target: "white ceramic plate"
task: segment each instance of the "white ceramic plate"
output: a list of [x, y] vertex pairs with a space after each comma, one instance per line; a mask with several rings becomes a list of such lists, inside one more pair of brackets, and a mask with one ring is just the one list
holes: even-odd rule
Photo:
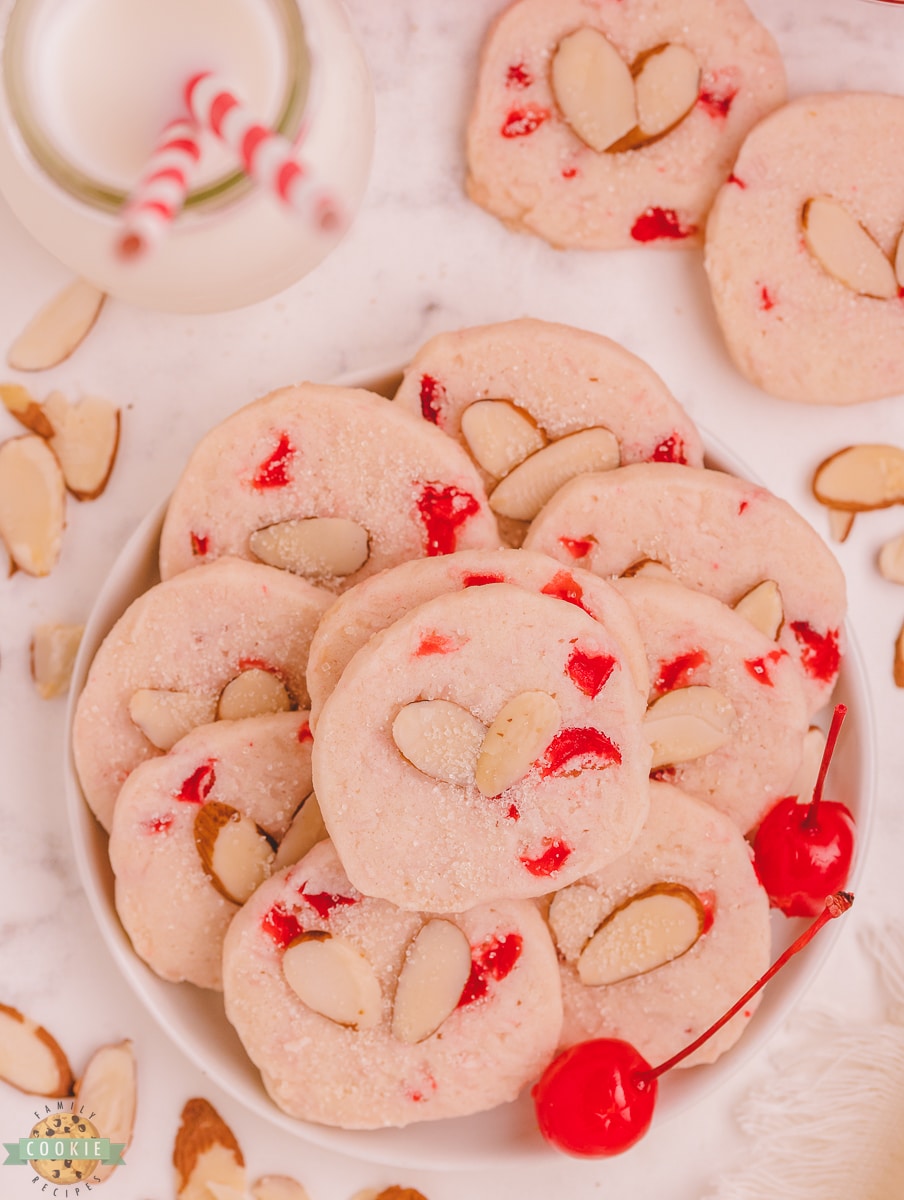
[[[225, 1015], [220, 994], [161, 980], [135, 955], [114, 908], [114, 881], [107, 854], [107, 837], [83, 800], [72, 760], [70, 733], [75, 706], [97, 648], [113, 624], [136, 597], [158, 581], [157, 549], [165, 502], [148, 515], [126, 545], [100, 591], [84, 635], [73, 673], [68, 715], [65, 770], [68, 807], [75, 855], [82, 881], [102, 933], [126, 979], [167, 1036], [208, 1076], [245, 1106], [277, 1126], [307, 1140], [362, 1159], [404, 1167], [459, 1169], [515, 1164], [524, 1166], [553, 1154], [537, 1132], [527, 1091], [517, 1102], [466, 1118], [416, 1124], [403, 1129], [345, 1132], [287, 1117], [270, 1099]], [[656, 1121], [663, 1122], [701, 1099], [760, 1049], [800, 997], [840, 932], [841, 922], [832, 922], [816, 944], [791, 962], [769, 987], [741, 1042], [712, 1065], [672, 1072], [662, 1079]], [[851, 881], [854, 887], [868, 839], [873, 809], [875, 751], [869, 693], [859, 650], [848, 628], [849, 650], [837, 685], [837, 699], [848, 704], [849, 714], [832, 768], [830, 795], [847, 803], [858, 821], [858, 848]], [[753, 475], [733, 454], [704, 433], [710, 464], [752, 479]], [[773, 914], [773, 952], [781, 952], [805, 925]], [[342, 384], [383, 389], [394, 373], [388, 370], [341, 380]]]

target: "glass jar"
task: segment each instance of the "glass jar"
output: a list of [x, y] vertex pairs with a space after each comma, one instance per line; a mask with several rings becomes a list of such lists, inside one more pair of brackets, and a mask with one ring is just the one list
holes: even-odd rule
[[109, 293], [139, 305], [170, 311], [217, 311], [246, 305], [282, 290], [317, 266], [342, 235], [316, 230], [236, 169], [227, 151], [206, 134], [200, 173], [183, 211], [162, 244], [137, 261], [122, 262], [114, 252], [120, 209], [165, 123], [181, 114], [181, 85], [195, 71], [214, 70], [228, 79], [266, 123], [300, 145], [300, 157], [311, 172], [338, 200], [348, 223], [360, 204], [366, 186], [373, 146], [373, 94], [366, 65], [339, 0], [14, 0], [2, 47], [3, 87], [0, 91], [0, 189], [15, 215], [39, 242], [72, 270]]

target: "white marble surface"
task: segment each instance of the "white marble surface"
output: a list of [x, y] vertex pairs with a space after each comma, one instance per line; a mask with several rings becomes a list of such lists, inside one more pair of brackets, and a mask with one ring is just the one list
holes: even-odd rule
[[[176, 1051], [133, 998], [94, 926], [72, 862], [61, 787], [64, 701], [42, 702], [28, 679], [28, 644], [33, 625], [47, 620], [83, 620], [108, 569], [142, 515], [173, 484], [193, 443], [216, 420], [276, 385], [402, 360], [432, 331], [526, 314], [571, 322], [611, 335], [650, 361], [696, 418], [745, 457], [755, 472], [824, 531], [826, 518], [807, 492], [812, 469], [827, 454], [856, 440], [904, 442], [904, 396], [847, 410], [811, 409], [770, 400], [737, 376], [719, 344], [697, 252], [560, 253], [506, 230], [463, 198], [462, 130], [481, 36], [502, 0], [388, 3], [348, 0], [373, 70], [377, 93], [378, 138], [373, 176], [364, 209], [344, 244], [317, 272], [291, 290], [251, 309], [203, 318], [150, 314], [111, 301], [92, 335], [70, 361], [32, 382], [37, 390], [98, 391], [124, 406], [120, 458], [108, 490], [95, 504], [71, 504], [61, 563], [47, 580], [18, 575], [0, 583], [0, 794], [4, 835], [0, 843], [0, 998], [45, 1023], [65, 1047], [77, 1072], [101, 1041], [133, 1037], [140, 1064], [140, 1117], [127, 1165], [99, 1190], [106, 1200], [162, 1199], [172, 1193], [171, 1145], [182, 1103], [191, 1095], [207, 1095], [233, 1127], [245, 1151], [250, 1175], [286, 1171], [304, 1181], [313, 1200], [347, 1200], [358, 1187], [406, 1183], [434, 1200], [572, 1197], [697, 1200], [744, 1147], [730, 1113], [751, 1082], [776, 1069], [769, 1062], [795, 1034], [785, 1029], [761, 1057], [691, 1112], [654, 1131], [636, 1151], [611, 1163], [583, 1164], [551, 1157], [548, 1167], [464, 1175], [396, 1170], [357, 1162], [287, 1138], [222, 1094]], [[861, 517], [839, 555], [848, 577], [853, 628], [865, 654], [877, 721], [879, 788], [877, 823], [857, 901], [843, 936], [804, 1001], [804, 1008], [832, 1008], [859, 1022], [876, 1015], [875, 979], [857, 936], [858, 927], [898, 915], [904, 819], [899, 793], [904, 767], [904, 694], [891, 683], [892, 648], [904, 615], [904, 590], [880, 579], [873, 561], [881, 541], [904, 530], [904, 513], [894, 509]], [[904, 90], [904, 10], [853, 0], [754, 0], [753, 8], [775, 34], [786, 57], [791, 95], [838, 88]], [[0, 210], [0, 347], [67, 276]], [[0, 1085], [0, 1141], [25, 1136], [32, 1120], [29, 1100]], [[24, 1169], [0, 1169], [0, 1194], [13, 1200], [42, 1193]], [[0, 414], [0, 439], [18, 432], [12, 419]]]

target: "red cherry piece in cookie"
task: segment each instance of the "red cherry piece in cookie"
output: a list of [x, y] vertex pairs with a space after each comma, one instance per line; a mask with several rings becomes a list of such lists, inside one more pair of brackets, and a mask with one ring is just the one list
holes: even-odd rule
[[655, 691], [663, 693], [687, 686], [695, 672], [709, 663], [708, 655], [701, 649], [697, 649], [678, 656], [674, 660], [664, 661], [659, 664], [659, 671], [653, 686]]
[[433, 655], [444, 655], [460, 649], [462, 642], [458, 639], [453, 638], [435, 631], [431, 631], [423, 636], [414, 652], [415, 657], [423, 657]]
[[683, 226], [676, 210], [657, 207], [650, 207], [637, 217], [631, 230], [631, 235], [634, 240], [643, 243], [659, 240], [681, 240], [691, 236], [697, 231], [694, 224]]
[[683, 465], [687, 464], [686, 450], [684, 442], [679, 436], [673, 434], [660, 442], [655, 448], [649, 461], [677, 463]]
[[498, 938], [494, 937], [472, 949], [472, 962], [470, 974], [456, 1006], [460, 1008], [483, 998], [488, 994], [490, 979], [499, 982], [506, 978], [514, 968], [522, 952], [523, 940], [521, 934], [511, 933]]
[[[579, 774], [581, 769], [605, 766], [621, 763], [621, 753], [618, 747], [601, 731], [593, 727], [571, 727], [559, 731], [553, 738], [540, 761], [540, 771], [543, 778], [559, 774]], [[571, 772], [564, 769], [569, 764], [573, 764]]]
[[801, 648], [800, 655], [802, 666], [814, 679], [829, 682], [837, 675], [840, 667], [839, 630], [829, 630], [823, 635], [819, 634], [809, 623], [802, 621], [791, 622], [791, 628]]
[[457, 531], [469, 518], [479, 512], [479, 503], [473, 495], [452, 485], [444, 486], [430, 483], [423, 486], [417, 501], [417, 509], [425, 531], [425, 549], [428, 557], [453, 553], [457, 547]]
[[583, 602], [583, 590], [579, 583], [566, 571], [558, 571], [549, 582], [540, 589], [542, 594], [573, 604], [589, 613]]
[[512, 109], [508, 114], [500, 131], [503, 137], [510, 139], [526, 136], [535, 132], [550, 116], [549, 110], [539, 105], [529, 104], [522, 107]]
[[209, 760], [197, 767], [195, 771], [184, 780], [176, 797], [180, 801], [201, 805], [207, 798], [215, 783], [215, 760]]
[[596, 539], [592, 536], [585, 538], [572, 538], [565, 536], [561, 536], [558, 541], [572, 557], [576, 559], [581, 559], [586, 557], [597, 543]]
[[551, 876], [561, 869], [572, 853], [571, 847], [561, 839], [550, 840], [545, 838], [546, 845], [542, 852], [536, 856], [522, 855], [519, 860], [530, 874], [538, 878]]
[[422, 374], [420, 382], [420, 401], [422, 416], [431, 423], [439, 425], [441, 403], [445, 395], [445, 389], [439, 381], [429, 374]]
[[318, 914], [324, 920], [328, 918], [333, 908], [354, 905], [357, 898], [324, 892], [316, 893], [306, 893], [307, 880], [299, 889], [299, 894], [305, 902], [309, 904]]
[[252, 482], [255, 489], [263, 490], [285, 487], [290, 481], [288, 470], [289, 464], [296, 451], [286, 433], [280, 433], [276, 449], [259, 465]]
[[289, 912], [280, 903], [270, 908], [264, 916], [260, 926], [279, 948], [284, 949], [303, 932], [303, 928], [295, 915]]
[[614, 656], [592, 651], [586, 651], [575, 645], [566, 664], [566, 672], [580, 691], [592, 698], [596, 697], [608, 680], [617, 664]]

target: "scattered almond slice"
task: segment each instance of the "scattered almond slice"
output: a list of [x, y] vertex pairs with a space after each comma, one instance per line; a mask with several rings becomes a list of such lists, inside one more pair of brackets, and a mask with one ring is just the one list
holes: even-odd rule
[[635, 86], [630, 70], [619, 52], [598, 29], [585, 26], [566, 36], [559, 43], [554, 53], [551, 66], [551, 87], [557, 103], [566, 121], [579, 138], [599, 154], [605, 151], [637, 125]]
[[546, 437], [529, 415], [508, 400], [482, 400], [471, 404], [465, 410], [461, 419], [462, 433], [475, 460], [488, 474], [498, 479], [505, 477], [515, 467], [547, 443]]
[[204, 1098], [192, 1098], [184, 1105], [173, 1151], [173, 1163], [176, 1173], [176, 1200], [210, 1200], [217, 1195], [212, 1189], [212, 1185], [230, 1189], [244, 1197], [246, 1185], [244, 1158], [234, 1135], [211, 1104]]
[[281, 681], [274, 673], [258, 668], [249, 668], [230, 681], [221, 692], [216, 712], [217, 720], [237, 720], [259, 715], [288, 711], [292, 708], [291, 698]]
[[895, 583], [904, 584], [904, 535], [900, 535], [884, 544], [880, 550], [878, 558], [879, 571], [885, 579]]
[[14, 1008], [0, 1004], [0, 1079], [26, 1093], [50, 1097], [64, 1097], [70, 1095], [73, 1081], [72, 1072], [64, 1052], [45, 1028], [22, 1014]]
[[309, 1200], [308, 1193], [304, 1187], [293, 1178], [286, 1176], [269, 1175], [259, 1178], [250, 1188], [252, 1200]]
[[893, 671], [894, 677], [894, 681], [897, 687], [904, 688], [904, 626], [902, 626], [895, 644], [894, 667]]
[[226, 900], [239, 905], [244, 904], [257, 888], [272, 873], [275, 857], [275, 844], [266, 832], [251, 819], [230, 806], [218, 801], [208, 801], [197, 812], [194, 823], [194, 840], [203, 870], [215, 888]]
[[578, 974], [583, 985], [594, 986], [612, 984], [645, 974], [685, 954], [697, 941], [703, 932], [705, 913], [699, 898], [689, 889], [679, 884], [662, 882], [630, 898], [610, 913], [588, 943], [578, 961]]
[[590, 428], [568, 435], [551, 443], [528, 458], [498, 484], [489, 499], [490, 507], [500, 516], [521, 520], [532, 520], [540, 510], [566, 482], [578, 475], [609, 470], [618, 467], [620, 460], [619, 444], [614, 435], [605, 428]]
[[775, 640], [778, 636], [784, 621], [783, 605], [778, 584], [773, 580], [767, 579], [756, 585], [734, 604], [734, 610], [768, 638]]
[[[83, 1106], [102, 1135], [110, 1141], [128, 1146], [131, 1141], [137, 1104], [137, 1070], [131, 1040], [103, 1046], [93, 1055], [75, 1089], [75, 1107]], [[115, 1169], [114, 1163], [99, 1163], [92, 1175], [101, 1181], [109, 1177]]]
[[828, 519], [830, 536], [832, 540], [841, 543], [845, 542], [850, 533], [853, 526], [856, 514], [847, 510], [831, 508], [828, 511]]
[[826, 735], [818, 726], [811, 726], [804, 735], [801, 762], [787, 789], [787, 794], [796, 796], [803, 801], [809, 802], [812, 796], [826, 743]]
[[869, 233], [839, 201], [827, 196], [821, 196], [806, 200], [801, 217], [805, 242], [809, 250], [828, 274], [851, 289], [864, 296], [882, 299], [895, 298], [898, 293], [898, 285], [892, 264]]
[[892, 445], [878, 444], [859, 444], [844, 449], [824, 460], [816, 470], [813, 483], [813, 491], [817, 500], [829, 507], [853, 513], [888, 507], [904, 502], [904, 450]]
[[434, 919], [425, 923], [408, 947], [396, 989], [392, 1021], [392, 1033], [398, 1040], [411, 1045], [419, 1043], [432, 1035], [455, 1009], [470, 975], [472, 963], [470, 943], [461, 929], [450, 920]]
[[605, 914], [604, 900], [598, 891], [589, 885], [578, 883], [562, 889], [554, 895], [549, 911], [548, 918], [559, 953], [568, 961], [575, 961], [600, 924]]
[[466, 786], [474, 782], [477, 759], [486, 736], [486, 727], [468, 710], [452, 702], [441, 700], [425, 700], [408, 704], [399, 711], [392, 725], [392, 737], [399, 751], [411, 765], [430, 777], [454, 784]]
[[57, 365], [69, 357], [80, 344], [94, 325], [106, 295], [87, 281], [77, 280], [60, 292], [36, 315], [13, 343], [7, 354], [7, 363], [13, 369], [25, 371], [41, 371]]
[[138, 689], [130, 698], [128, 709], [131, 720], [156, 747], [164, 751], [170, 750], [178, 741], [195, 727], [214, 721], [216, 714], [216, 700], [192, 693], [157, 689]]
[[291, 825], [279, 845], [273, 867], [274, 871], [294, 864], [304, 857], [313, 846], [328, 837], [319, 806], [315, 795], [312, 791], [303, 801], [293, 817]]
[[302, 1002], [314, 1011], [338, 1024], [357, 1029], [371, 1028], [379, 1022], [382, 1009], [382, 998], [379, 982], [370, 962], [349, 942], [325, 932], [309, 931], [292, 941], [283, 956], [283, 972], [287, 982]]
[[668, 566], [656, 560], [644, 558], [628, 567], [622, 574], [622, 578], [630, 578], [639, 577], [660, 579], [672, 582], [677, 582], [675, 575]]
[[369, 557], [369, 537], [367, 531], [357, 523], [344, 518], [320, 518], [316, 517], [282, 522], [256, 530], [249, 537], [249, 548], [262, 562], [316, 580], [348, 577], [362, 567]]
[[50, 623], [37, 626], [32, 637], [30, 657], [32, 678], [42, 699], [52, 699], [65, 693], [68, 689], [75, 659], [84, 630], [84, 625], [75, 625]]
[[648, 139], [660, 137], [670, 131], [687, 115], [697, 102], [701, 74], [698, 60], [687, 47], [679, 44], [664, 44], [645, 54], [635, 66], [635, 92], [639, 131]]
[[46, 576], [58, 562], [64, 525], [65, 493], [63, 477], [57, 460], [44, 439], [35, 434], [11, 439], [0, 445], [0, 535], [15, 566], [34, 576]]
[[68, 490], [80, 500], [96, 499], [105, 489], [114, 465], [120, 437], [120, 413], [118, 408], [110, 402], [98, 396], [86, 396], [72, 406], [60, 392], [54, 392], [45, 400], [44, 411], [52, 425], [51, 447], [59, 461]]
[[480, 792], [489, 798], [498, 795], [522, 778], [547, 746], [561, 723], [561, 713], [557, 702], [553, 697], [542, 691], [525, 691], [508, 701], [499, 712], [487, 731], [476, 764], [475, 781]]
[[649, 706], [644, 722], [644, 727], [652, 752], [651, 770], [659, 767], [693, 760], [715, 751], [729, 739], [735, 715], [734, 707], [726, 697], [715, 689], [705, 686], [695, 685], [665, 693]]
[[7, 410], [29, 431], [45, 438], [51, 437], [54, 431], [52, 424], [41, 406], [26, 388], [17, 384], [1, 384], [0, 389], [0, 398]]

